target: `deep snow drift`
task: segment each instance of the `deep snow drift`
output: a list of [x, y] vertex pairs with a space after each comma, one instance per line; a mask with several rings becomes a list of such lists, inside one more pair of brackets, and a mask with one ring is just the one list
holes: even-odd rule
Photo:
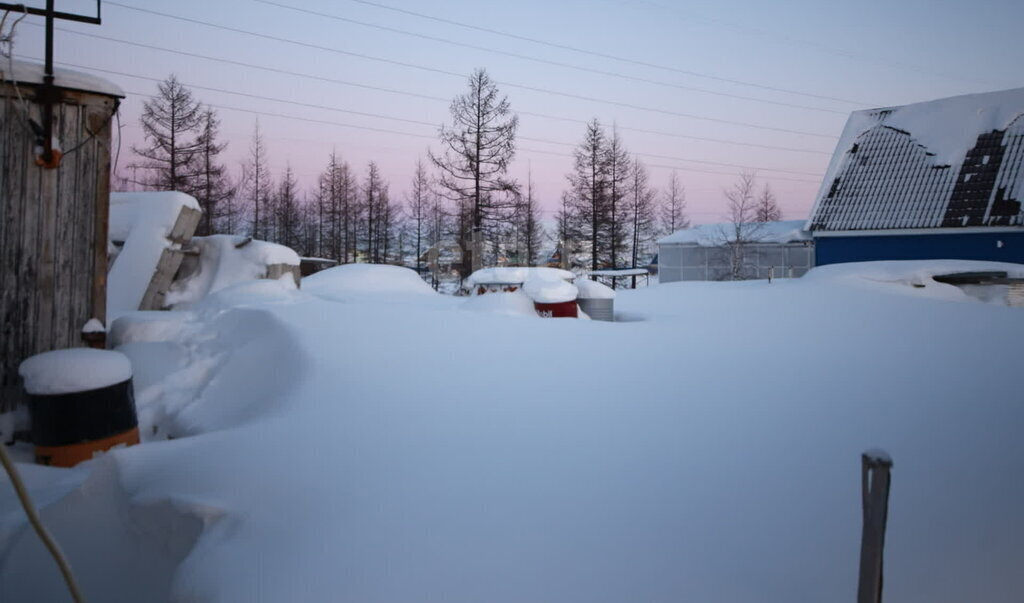
[[[737, 602], [850, 601], [855, 597], [860, 531], [860, 453], [881, 446], [895, 459], [886, 552], [885, 599], [904, 602], [1017, 601], [1024, 588], [1024, 448], [1019, 356], [1024, 310], [980, 302], [952, 286], [934, 282], [920, 265], [892, 263], [821, 268], [798, 280], [732, 283], [677, 283], [617, 293], [618, 323], [503, 315], [522, 305], [502, 297], [477, 309], [368, 268], [366, 285], [353, 273], [326, 271], [295, 288], [285, 281], [231, 285], [185, 312], [131, 314], [113, 326], [112, 337], [133, 362], [149, 443], [113, 452], [70, 471], [26, 466], [32, 488], [92, 599], [108, 601], [666, 601]], [[34, 546], [7, 487], [0, 487], [0, 601], [59, 600], [56, 569]], [[974, 263], [950, 263], [941, 271], [976, 270]]]

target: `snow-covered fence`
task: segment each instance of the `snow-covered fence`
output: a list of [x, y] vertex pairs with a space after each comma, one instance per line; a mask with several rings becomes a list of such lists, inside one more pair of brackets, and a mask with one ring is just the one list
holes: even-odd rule
[[54, 148], [63, 152], [58, 167], [48, 169], [37, 164], [37, 137], [31, 122], [42, 123], [41, 105], [34, 101], [42, 81], [42, 67], [15, 62], [13, 74], [4, 63], [0, 77], [0, 318], [0, 413], [16, 407], [22, 397], [16, 368], [22, 360], [39, 352], [82, 345], [81, 329], [92, 318], [106, 320], [107, 222], [109, 192], [111, 119], [123, 94], [117, 87], [96, 78], [58, 69], [55, 80], [58, 98], [54, 106]]

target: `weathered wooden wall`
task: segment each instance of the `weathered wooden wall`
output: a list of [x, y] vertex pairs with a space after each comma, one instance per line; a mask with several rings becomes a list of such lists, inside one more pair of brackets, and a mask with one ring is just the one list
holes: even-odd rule
[[44, 169], [35, 165], [34, 138], [28, 119], [41, 123], [40, 106], [30, 101], [36, 94], [35, 86], [19, 86], [24, 102], [18, 101], [13, 86], [0, 81], [0, 412], [14, 408], [22, 399], [17, 367], [24, 358], [39, 352], [82, 345], [81, 328], [90, 318], [106, 319], [107, 230], [109, 199], [111, 120], [118, 101], [110, 96], [63, 90], [63, 101], [55, 107], [55, 134], [65, 155], [58, 169]]

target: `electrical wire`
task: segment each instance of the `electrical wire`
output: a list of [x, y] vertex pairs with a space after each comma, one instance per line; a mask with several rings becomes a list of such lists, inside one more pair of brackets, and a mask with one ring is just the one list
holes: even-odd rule
[[[455, 77], [463, 79], [466, 75], [437, 68], [384, 58], [301, 41], [252, 31], [234, 27], [127, 5], [108, 0], [107, 4], [125, 9], [204, 26], [220, 30], [343, 55], [366, 60]], [[755, 129], [836, 140], [834, 135], [750, 123], [710, 117], [610, 100], [504, 81], [496, 81], [499, 85], [530, 91], [641, 111], [703, 121], [733, 125]]]
[[318, 17], [326, 18], [360, 26], [455, 46], [573, 70], [682, 90], [792, 108], [843, 115], [849, 112], [747, 96], [717, 91], [631, 75], [540, 58], [486, 47], [372, 23], [267, 0], [252, 0], [255, 2]]
[[[120, 44], [204, 60], [318, 81], [440, 102], [448, 104], [452, 99], [404, 90], [371, 85], [249, 63], [225, 58], [206, 55], [127, 40], [58, 27], [61, 32]], [[805, 148], [771, 145], [661, 131], [618, 125], [619, 130], [673, 138], [762, 149], [831, 156], [831, 152]], [[542, 113], [518, 110], [517, 114], [568, 123], [587, 124], [587, 120], [558, 116]], [[42, 27], [43, 25], [29, 22], [30, 25]]]
[[[205, 90], [252, 99], [269, 101], [284, 104], [350, 114], [404, 123], [437, 127], [435, 123], [389, 116], [375, 113], [356, 111], [329, 106], [234, 91], [186, 82], [181, 82], [185, 87], [201, 90]], [[634, 153], [640, 156], [717, 166], [738, 168], [748, 170], [771, 172], [795, 175], [818, 176], [818, 173], [793, 170], [736, 164], [646, 153]], [[59, 62], [63, 66], [80, 69], [90, 70], [159, 83], [161, 79], [91, 66], [65, 62]], [[520, 140], [571, 147], [576, 147], [574, 143], [563, 142], [546, 139], [519, 136]], [[387, 132], [433, 139], [435, 137], [391, 130], [381, 130]], [[361, 127], [349, 124], [335, 124], [347, 127]], [[153, 97], [147, 94], [142, 96]], [[361, 129], [373, 129], [365, 127]]]
[[828, 96], [740, 80], [680, 69], [662, 64], [597, 51], [502, 31], [468, 24], [458, 20], [446, 18], [367, 0], [349, 0], [355, 3], [427, 19], [443, 24], [517, 40], [588, 55], [615, 60], [643, 67], [726, 83], [795, 95], [824, 100], [832, 100], [865, 106], [878, 106], [878, 104], [834, 96]]
[[[301, 117], [269, 111], [255, 110], [215, 103], [203, 103], [210, 107], [222, 110], [310, 123], [371, 131], [396, 135], [432, 140], [436, 140], [435, 136], [417, 134], [408, 132], [363, 126], [345, 123]], [[733, 173], [659, 164], [645, 164], [647, 167], [716, 175], [733, 176]], [[524, 148], [517, 148], [517, 153], [536, 153], [573, 159], [573, 154]], [[821, 180], [809, 180], [776, 176], [770, 176], [771, 180], [794, 182], [819, 185]], [[156, 98], [156, 95], [135, 91], [125, 91], [129, 94], [146, 98]]]

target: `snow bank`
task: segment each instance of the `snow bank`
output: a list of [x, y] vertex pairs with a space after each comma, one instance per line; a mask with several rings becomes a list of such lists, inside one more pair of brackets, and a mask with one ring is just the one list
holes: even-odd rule
[[112, 193], [110, 203], [110, 240], [122, 240], [124, 244], [108, 274], [107, 300], [108, 314], [115, 317], [123, 313], [138, 310], [163, 251], [172, 246], [169, 236], [183, 207], [199, 210], [199, 205], [193, 197], [179, 192], [147, 192], [143, 193]]
[[303, 355], [296, 350], [293, 337], [282, 329], [281, 324], [267, 308], [293, 305], [304, 299], [289, 276], [279, 280], [248, 281], [229, 286], [210, 295], [187, 311], [139, 312], [125, 314], [114, 322], [111, 328], [110, 343], [131, 360], [135, 373], [134, 386], [142, 441], [201, 434], [246, 423], [279, 403], [282, 395], [301, 374]]
[[264, 241], [249, 240], [245, 237], [229, 235], [215, 235], [206, 237], [192, 237], [191, 248], [199, 252], [199, 266], [195, 272], [172, 285], [164, 301], [175, 308], [186, 308], [213, 293], [237, 283], [265, 278], [268, 266], [281, 264], [299, 267], [300, 259], [296, 252], [285, 246]]
[[[986, 301], [979, 295], [969, 295], [964, 288], [935, 281], [933, 277], [968, 272], [1006, 272], [1009, 278], [1024, 278], [1024, 265], [1009, 263], [962, 260], [909, 260], [905, 261], [881, 261], [833, 264], [813, 268], [800, 279], [815, 282], [834, 282], [893, 293], [953, 301]], [[1005, 304], [1005, 300], [993, 299], [989, 302]]]
[[56, 350], [35, 355], [22, 362], [19, 368], [19, 374], [23, 378], [26, 391], [34, 395], [56, 395], [79, 392], [103, 388], [123, 382], [133, 377], [131, 363], [123, 354], [117, 352], [87, 348]]
[[[1024, 405], [1020, 404], [1020, 344], [1024, 315], [1019, 309], [892, 294], [907, 285], [820, 276], [779, 282], [677, 283], [616, 293], [620, 313], [644, 320], [607, 325], [581, 320], [511, 320], [503, 316], [441, 308], [440, 296], [408, 295], [403, 305], [340, 303], [300, 291], [236, 285], [210, 296], [171, 325], [112, 326], [114, 331], [146, 335], [121, 347], [137, 366], [148, 407], [167, 409], [178, 438], [116, 451], [83, 467], [96, 480], [43, 511], [83, 577], [90, 600], [293, 601], [646, 601], [757, 602], [838, 601], [855, 592], [861, 524], [860, 454], [871, 445], [883, 446], [896, 461], [886, 543], [886, 600], [907, 602], [1016, 601], [1023, 590], [1024, 480], [1006, 478], [1024, 472]], [[124, 510], [121, 504], [178, 509], [204, 526], [186, 556], [157, 556], [151, 594], [131, 591], [158, 545], [188, 546], [194, 523], [132, 522], [150, 540], [102, 539], [81, 508]], [[24, 553], [32, 536], [24, 527], [1, 554], [0, 601], [56, 600], [52, 561]], [[56, 488], [68, 472], [32, 471], [32, 492]], [[0, 482], [0, 520], [20, 511]], [[116, 462], [116, 481], [99, 480], [104, 462]], [[128, 560], [124, 570], [103, 566], [103, 559]]]
[[574, 284], [578, 290], [578, 297], [584, 299], [615, 299], [615, 291], [609, 287], [601, 283], [587, 279], [581, 279]]
[[501, 292], [469, 297], [460, 307], [465, 310], [504, 315], [537, 317], [537, 313], [532, 299], [520, 290], [515, 292], [507, 293]]
[[320, 271], [303, 279], [303, 290], [318, 296], [335, 298], [361, 294], [436, 295], [435, 291], [413, 270], [398, 266], [366, 264], [347, 264]]
[[[658, 244], [695, 244], [701, 246], [719, 246], [735, 237], [735, 226], [730, 223], [696, 225], [690, 228], [679, 230], [658, 240]], [[812, 237], [804, 228], [806, 220], [790, 220], [762, 223], [758, 225], [752, 236], [759, 242], [768, 243], [785, 243], [810, 241]], [[753, 231], [753, 227], [748, 227], [747, 232]]]

